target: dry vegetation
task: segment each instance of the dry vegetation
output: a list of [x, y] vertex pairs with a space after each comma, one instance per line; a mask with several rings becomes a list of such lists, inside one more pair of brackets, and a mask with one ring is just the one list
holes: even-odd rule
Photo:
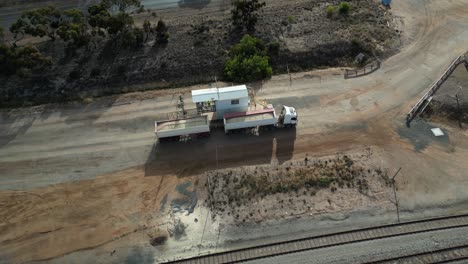
[[[213, 81], [216, 75], [220, 80], [223, 76], [223, 67], [229, 48], [240, 40], [244, 33], [234, 30], [230, 16], [221, 12], [212, 14], [173, 17], [158, 11], [156, 16], [146, 12], [135, 17], [138, 22], [148, 18], [154, 25], [162, 17], [168, 26], [170, 37], [167, 45], [154, 47], [154, 43], [148, 42], [143, 48], [128, 50], [117, 50], [112, 48], [112, 43], [101, 41], [91, 51], [81, 50], [72, 56], [68, 53], [60, 41], [43, 43], [40, 48], [43, 53], [53, 58], [54, 66], [47, 73], [27, 79], [13, 77], [7, 80], [1, 80], [0, 93], [0, 102], [4, 105], [17, 105], [24, 102], [41, 103], [66, 99], [77, 99], [140, 90], [179, 86]], [[392, 21], [391, 13], [383, 9], [377, 1], [365, 0], [357, 0], [349, 1], [351, 7], [349, 14], [327, 17], [327, 5], [338, 5], [341, 1], [316, 0], [293, 3], [279, 1], [274, 4], [267, 4], [259, 18], [255, 31], [252, 35], [261, 39], [272, 48], [270, 55], [274, 75], [288, 71], [300, 71], [320, 67], [350, 66], [358, 52], [364, 52], [371, 56], [384, 56], [396, 49], [398, 32], [387, 26], [387, 21]]]
[[[234, 222], [263, 221], [269, 210], [286, 211], [294, 214], [313, 213], [313, 204], [323, 202], [323, 193], [328, 197], [324, 199], [331, 206], [333, 196], [348, 196], [351, 202], [353, 196], [366, 197], [371, 197], [383, 189], [388, 189], [391, 184], [387, 171], [380, 168], [366, 168], [364, 164], [356, 161], [359, 157], [352, 158], [346, 155], [338, 155], [332, 157], [314, 160], [307, 158], [301, 161], [296, 161], [274, 167], [270, 166], [257, 166], [211, 172], [207, 184], [211, 204], [214, 215], [226, 215], [234, 218]], [[322, 198], [314, 199], [318, 192], [322, 192]], [[277, 206], [265, 205], [269, 201]]]

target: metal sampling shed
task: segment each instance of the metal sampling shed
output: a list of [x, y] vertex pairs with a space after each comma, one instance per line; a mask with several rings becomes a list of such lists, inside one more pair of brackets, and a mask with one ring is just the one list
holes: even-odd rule
[[249, 97], [247, 87], [244, 85], [238, 85], [240, 86], [235, 86], [220, 88], [212, 88], [196, 90], [192, 90], [192, 101], [197, 104], [197, 108], [201, 113], [208, 112], [216, 112], [212, 119], [223, 119], [224, 114], [238, 112], [244, 112], [248, 110], [249, 102]]

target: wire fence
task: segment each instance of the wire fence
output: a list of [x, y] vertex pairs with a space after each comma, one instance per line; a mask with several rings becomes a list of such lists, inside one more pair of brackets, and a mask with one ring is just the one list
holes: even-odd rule
[[358, 77], [366, 75], [371, 73], [375, 71], [380, 68], [381, 64], [381, 63], [377, 58], [370, 63], [360, 68], [349, 70], [350, 69], [345, 69], [344, 77], [345, 79]]

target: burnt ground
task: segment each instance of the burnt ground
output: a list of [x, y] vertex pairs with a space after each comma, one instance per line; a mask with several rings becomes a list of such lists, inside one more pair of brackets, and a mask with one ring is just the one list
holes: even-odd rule
[[[435, 122], [452, 124], [456, 126], [468, 127], [468, 70], [464, 64], [460, 64], [452, 74], [439, 89], [434, 96], [431, 102], [424, 111], [421, 116], [426, 119]], [[456, 96], [458, 93], [459, 105], [457, 105]]]
[[[148, 12], [135, 16], [138, 25], [146, 18], [154, 24], [162, 17], [169, 27], [170, 39], [166, 46], [156, 45], [151, 39], [141, 48], [130, 50], [115, 49], [112, 41], [102, 41], [89, 50], [80, 50], [75, 54], [67, 54], [64, 43], [45, 41], [39, 45], [41, 50], [55, 61], [54, 67], [44, 73], [27, 79], [16, 77], [0, 80], [0, 105], [5, 106], [13, 106], [71, 100], [141, 90], [180, 86], [213, 81], [216, 75], [218, 80], [223, 79], [223, 65], [230, 46], [238, 42], [244, 33], [235, 31], [231, 24], [229, 11], [185, 16], [160, 11], [155, 18]], [[270, 3], [266, 6], [252, 35], [259, 37], [267, 43], [274, 41], [280, 44], [279, 54], [270, 54], [275, 75], [288, 71], [300, 71], [324, 67], [351, 66], [355, 56], [360, 52], [384, 57], [394, 51], [399, 43], [398, 33], [388, 21], [393, 21], [391, 14], [376, 1], [366, 0], [349, 0], [352, 8], [349, 15], [335, 15], [328, 19], [325, 9], [329, 4], [337, 5], [340, 1], [317, 0], [315, 1], [299, 1], [292, 3], [287, 1]]]

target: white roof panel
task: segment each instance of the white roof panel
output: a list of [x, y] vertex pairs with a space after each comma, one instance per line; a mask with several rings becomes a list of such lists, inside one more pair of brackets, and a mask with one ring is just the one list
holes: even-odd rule
[[240, 86], [236, 86], [221, 88], [219, 88], [219, 100], [228, 100], [244, 98], [248, 98], [248, 94], [247, 87], [244, 85], [238, 85]]
[[196, 103], [200, 102], [224, 100], [228, 100], [244, 98], [248, 98], [248, 93], [246, 85], [240, 85], [238, 86], [227, 87], [221, 88], [212, 88], [196, 90], [192, 90], [192, 101]]
[[209, 89], [192, 90], [192, 100], [194, 103], [201, 102], [211, 101], [214, 100], [214, 101], [218, 100], [218, 89], [216, 88], [207, 88]]

